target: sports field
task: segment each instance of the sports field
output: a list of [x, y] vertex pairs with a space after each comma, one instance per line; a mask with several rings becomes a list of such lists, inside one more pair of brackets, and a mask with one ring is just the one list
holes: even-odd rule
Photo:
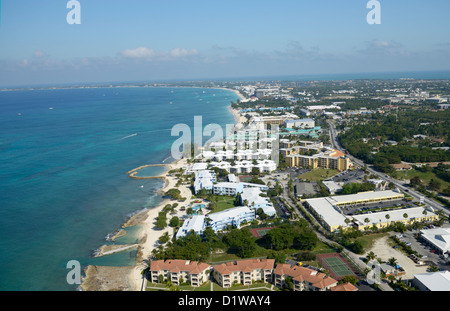
[[338, 257], [331, 257], [327, 258], [323, 258], [323, 260], [329, 267], [337, 276], [342, 276], [353, 275], [353, 273], [351, 269]]
[[259, 238], [260, 238], [266, 235], [270, 230], [274, 228], [275, 227], [267, 227], [265, 228], [258, 228], [250, 229], [250, 230], [254, 237]]
[[358, 273], [342, 255], [338, 253], [329, 253], [325, 254], [318, 254], [317, 259], [324, 268], [327, 269], [330, 274], [330, 276], [340, 281], [344, 276], [348, 276], [352, 275], [358, 277]]

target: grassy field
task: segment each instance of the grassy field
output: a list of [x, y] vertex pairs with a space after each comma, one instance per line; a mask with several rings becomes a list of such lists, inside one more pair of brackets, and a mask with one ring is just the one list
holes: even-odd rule
[[213, 291], [241, 291], [245, 290], [254, 291], [270, 291], [270, 288], [273, 287], [273, 290], [277, 290], [278, 291], [279, 289], [269, 283], [260, 283], [258, 282], [251, 285], [235, 285], [231, 287], [227, 288], [223, 288], [217, 284], [213, 282]]
[[370, 234], [360, 237], [356, 239], [361, 242], [363, 246], [366, 251], [372, 248], [373, 245], [375, 241], [376, 240], [385, 236], [390, 235], [387, 233], [378, 233], [374, 234]]
[[[257, 282], [251, 285], [236, 285], [229, 288], [223, 288], [213, 281], [212, 286], [213, 291], [241, 291], [245, 290], [252, 291], [270, 291], [272, 286], [274, 288], [271, 290], [279, 291], [279, 289], [269, 283], [265, 283]], [[211, 281], [207, 281], [205, 284], [199, 287], [194, 287], [186, 285], [174, 286], [175, 289], [181, 291], [211, 291]], [[170, 289], [166, 287], [166, 284], [148, 283], [146, 291], [169, 291]]]
[[299, 179], [304, 179], [310, 181], [315, 181], [315, 182], [324, 180], [329, 178], [337, 174], [338, 172], [337, 170], [331, 169], [326, 169], [318, 168], [310, 171], [297, 177]]
[[219, 200], [216, 202], [217, 204], [216, 208], [210, 213], [215, 213], [231, 208], [235, 207], [234, 204], [235, 197], [221, 196], [219, 196]]
[[428, 185], [431, 179], [433, 179], [439, 181], [441, 185], [441, 189], [444, 189], [450, 186], [450, 183], [447, 182], [443, 180], [438, 177], [432, 172], [424, 172], [418, 171], [413, 169], [413, 170], [401, 172], [396, 172], [396, 175], [398, 179], [410, 179], [417, 176], [421, 179], [423, 180], [425, 185]]

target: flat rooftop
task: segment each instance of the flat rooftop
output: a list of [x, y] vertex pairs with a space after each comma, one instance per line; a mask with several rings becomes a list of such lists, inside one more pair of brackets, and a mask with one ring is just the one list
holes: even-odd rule
[[383, 191], [375, 191], [363, 192], [355, 194], [338, 196], [333, 196], [329, 197], [330, 201], [333, 205], [351, 204], [355, 204], [360, 202], [379, 201], [392, 199], [399, 198], [403, 198], [405, 194], [392, 190], [387, 190]]

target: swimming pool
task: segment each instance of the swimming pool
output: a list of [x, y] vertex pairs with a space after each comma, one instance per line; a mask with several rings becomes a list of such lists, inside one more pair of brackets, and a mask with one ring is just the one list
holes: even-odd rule
[[198, 210], [202, 209], [202, 210], [206, 208], [206, 205], [205, 204], [199, 203], [200, 204], [196, 204], [192, 206], [193, 211], [196, 213], [198, 212]]

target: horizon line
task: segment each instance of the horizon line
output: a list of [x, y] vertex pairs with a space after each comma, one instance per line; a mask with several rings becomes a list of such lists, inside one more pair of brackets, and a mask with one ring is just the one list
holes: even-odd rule
[[[408, 71], [363, 72], [343, 73], [323, 73], [301, 74], [284, 74], [269, 75], [230, 77], [202, 78], [159, 79], [139, 80], [107, 81], [94, 81], [76, 82], [54, 83], [35, 84], [13, 85], [6, 85], [0, 86], [0, 90], [10, 89], [44, 88], [61, 87], [90, 86], [109, 84], [110, 85], [151, 83], [155, 84], [160, 83], [202, 82], [251, 82], [282, 81], [288, 82], [301, 81], [338, 81], [361, 80], [400, 80], [404, 79], [421, 80], [450, 80], [450, 69], [442, 70], [430, 70]], [[448, 74], [448, 77], [431, 78], [423, 77], [392, 77], [388, 78], [374, 77], [354, 77], [365, 75], [388, 75], [429, 74], [443, 73]], [[336, 78], [336, 76], [355, 76], [353, 77], [344, 77]], [[333, 77], [333, 79], [326, 79], [323, 77]], [[314, 79], [314, 77], [322, 77], [319, 79]]]

